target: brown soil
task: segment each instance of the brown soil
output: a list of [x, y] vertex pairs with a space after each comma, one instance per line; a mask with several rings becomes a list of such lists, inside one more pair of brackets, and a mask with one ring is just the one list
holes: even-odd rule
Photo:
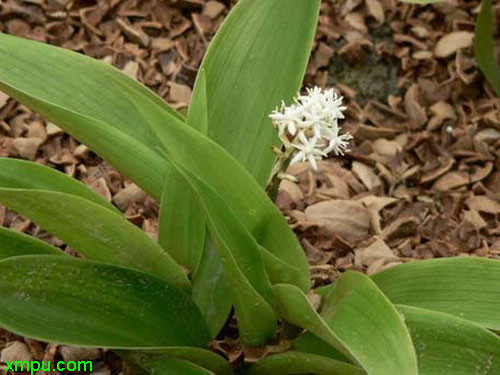
[[[480, 1], [454, 1], [432, 6], [407, 5], [393, 0], [347, 0], [343, 1], [323, 1], [317, 37], [304, 85], [336, 86], [346, 98], [348, 107], [344, 130], [353, 133], [352, 152], [343, 158], [333, 158], [321, 163], [319, 173], [314, 173], [308, 165], [296, 165], [289, 171], [299, 179], [299, 183], [284, 182], [276, 201], [301, 239], [310, 261], [314, 285], [329, 283], [345, 270], [354, 269], [371, 274], [387, 267], [416, 259], [455, 256], [480, 256], [500, 259], [500, 103], [476, 66], [471, 47], [454, 50], [446, 41], [454, 31], [473, 32]], [[5, 0], [0, 3], [0, 31], [58, 45], [110, 62], [153, 89], [177, 108], [186, 108], [197, 69], [209, 41], [231, 7], [231, 1], [179, 0], [115, 0], [105, 1], [83, 0]], [[23, 158], [54, 167], [86, 183], [120, 207], [128, 219], [154, 236], [156, 231], [158, 206], [152, 199], [138, 192], [135, 186], [86, 148], [32, 112], [0, 93], [0, 156]], [[37, 236], [72, 253], [61, 241], [49, 235], [31, 222], [0, 206], [0, 224]], [[0, 346], [14, 340], [25, 341], [35, 359], [61, 355], [57, 348], [2, 332]], [[240, 360], [243, 352], [236, 339], [226, 338], [214, 343], [214, 347], [224, 351], [233, 362]], [[120, 366], [111, 354], [103, 352], [99, 361], [104, 373], [120, 373]], [[246, 352], [247, 360], [264, 355], [271, 347], [259, 353]], [[500, 13], [500, 4], [495, 2], [497, 20]]]

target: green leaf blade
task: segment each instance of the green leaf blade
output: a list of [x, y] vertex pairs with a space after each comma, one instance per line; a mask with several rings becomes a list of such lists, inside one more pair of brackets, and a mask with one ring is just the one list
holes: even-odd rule
[[17, 231], [1, 227], [0, 228], [0, 259], [2, 259], [16, 256], [36, 254], [41, 255], [64, 255], [65, 253], [59, 249], [43, 241], [36, 238]]
[[[267, 115], [283, 100], [290, 100], [300, 89], [312, 46], [319, 13], [319, 0], [241, 0], [230, 12], [209, 47], [200, 70], [206, 76], [208, 135], [232, 154], [257, 180], [261, 187], [267, 183], [275, 159], [270, 150], [271, 145], [279, 145], [279, 140]], [[193, 294], [211, 321], [215, 332], [221, 327], [227, 317], [231, 302], [226, 287], [223, 266], [216, 252], [210, 250], [205, 251], [197, 273], [193, 281]], [[193, 95], [205, 89], [197, 82]], [[305, 277], [299, 275], [300, 284], [305, 286], [308, 282]], [[308, 272], [304, 267], [297, 267], [304, 276]], [[204, 287], [209, 284], [210, 290]]]
[[209, 136], [222, 146], [244, 165], [262, 186], [267, 182], [275, 157], [270, 151], [271, 145], [280, 145], [279, 140], [267, 115], [284, 100], [290, 100], [300, 89], [312, 46], [318, 18], [320, 0], [241, 0], [232, 10], [212, 42], [202, 63], [202, 68], [207, 72], [207, 95], [210, 99], [208, 108]]
[[90, 259], [130, 267], [152, 273], [185, 289], [189, 289], [189, 283], [183, 270], [155, 243], [140, 229], [129, 222], [122, 216], [110, 210], [85, 199], [75, 196], [63, 193], [39, 190], [0, 188], [0, 202], [5, 205], [36, 222], [44, 228]]
[[162, 144], [168, 158], [178, 167], [180, 166], [223, 197], [226, 203], [234, 212], [259, 244], [290, 265], [300, 271], [300, 278], [294, 282], [304, 290], [308, 289], [310, 284], [308, 263], [304, 253], [295, 235], [281, 213], [250, 174], [232, 157], [221, 147], [192, 128], [188, 127], [164, 111], [158, 106], [136, 91], [126, 91], [143, 115]]
[[0, 186], [5, 188], [47, 190], [59, 192], [78, 196], [89, 200], [113, 211], [120, 212], [113, 205], [89, 187], [79, 181], [51, 168], [34, 163], [18, 159], [8, 158], [0, 158]]
[[249, 375], [301, 375], [305, 374], [324, 375], [363, 375], [366, 373], [361, 369], [346, 363], [322, 356], [311, 354], [291, 351], [291, 352], [268, 356], [254, 365], [249, 370]]
[[321, 311], [321, 315], [333, 330], [347, 345], [351, 349], [351, 353], [370, 375], [398, 374], [417, 375], [417, 360], [410, 336], [401, 317], [396, 309], [368, 277], [358, 272], [347, 272], [333, 284], [333, 288], [326, 297]]
[[495, 53], [494, 28], [494, 17], [492, 5], [492, 0], [482, 0], [481, 10], [478, 16], [476, 23], [474, 46], [475, 57], [479, 67], [494, 90], [497, 96], [500, 96], [500, 66], [497, 61]]
[[192, 293], [193, 299], [201, 310], [211, 334], [213, 338], [215, 338], [229, 317], [232, 305], [231, 291], [222, 262], [213, 242], [210, 237], [207, 237], [202, 257], [192, 280]]
[[[96, 152], [125, 175], [129, 177], [155, 198], [159, 200], [162, 192], [163, 180], [168, 164], [156, 153], [157, 142], [149, 129], [141, 126], [142, 118], [135, 108], [115, 85], [105, 83], [117, 80], [124, 87], [136, 90], [176, 118], [180, 117], [160, 98], [144, 87], [116, 69], [104, 63], [70, 51], [36, 42], [0, 33], [0, 89], [61, 127], [70, 134]], [[75, 79], [76, 75], [86, 79]], [[57, 77], [53, 72], [57, 67]]]
[[[198, 197], [184, 177], [171, 165], [166, 174], [159, 216], [158, 243], [169, 252], [177, 262], [195, 271], [200, 261], [204, 249], [206, 233], [206, 221], [202, 206]], [[204, 73], [202, 69], [198, 75], [196, 84], [197, 88], [191, 100], [186, 124], [197, 130], [202, 134], [206, 135], [208, 126], [207, 110], [206, 81]]]
[[240, 336], [244, 342], [253, 345], [261, 345], [265, 343], [276, 333], [276, 319], [272, 308], [273, 300], [270, 282], [266, 273], [259, 246], [255, 240], [245, 228], [239, 219], [225, 203], [223, 198], [209, 187], [201, 180], [197, 178], [178, 165], [175, 165], [191, 184], [194, 189], [202, 199], [211, 234], [225, 269], [239, 325]]
[[198, 309], [192, 302], [189, 296], [176, 287], [148, 274], [111, 265], [57, 256], [21, 256], [0, 261], [0, 298], [2, 302], [2, 310], [0, 314], [0, 322], [2, 326], [19, 334], [46, 341], [53, 341], [71, 345], [116, 348], [128, 348], [166, 346], [190, 346], [203, 347], [209, 339], [208, 334]]
[[193, 363], [185, 360], [171, 357], [142, 357], [137, 359], [136, 363], [137, 363], [150, 374], [188, 375], [217, 375], [217, 374]]
[[[326, 336], [312, 330], [300, 338], [301, 342], [296, 348], [308, 352], [323, 345], [319, 338], [329, 344], [342, 353], [352, 358], [364, 368], [368, 375], [403, 374], [408, 375], [417, 375], [417, 363], [415, 351], [408, 331], [398, 311], [367, 276], [357, 272], [346, 272], [329, 288], [323, 290], [324, 299], [320, 314], [321, 318], [346, 349], [333, 345]], [[327, 355], [335, 359], [339, 359], [339, 354], [326, 348], [321, 350], [322, 355]], [[312, 337], [305, 339], [303, 337], [313, 335], [319, 336], [316, 339]]]
[[156, 359], [160, 360], [165, 357], [176, 358], [191, 362], [197, 365], [209, 370], [218, 375], [232, 375], [232, 370], [228, 361], [211, 351], [193, 347], [172, 347], [140, 349], [134, 352], [128, 351], [119, 351], [120, 354], [139, 362], [144, 359]]
[[398, 308], [403, 314], [412, 336], [418, 357], [420, 375], [495, 375], [500, 373], [500, 338], [480, 326], [463, 319], [447, 314], [408, 306], [398, 305]]
[[393, 303], [406, 305], [443, 312], [476, 322], [490, 329], [500, 330], [500, 261], [481, 258], [471, 258], [449, 258], [412, 262], [394, 267], [372, 276], [374, 281], [384, 293]]
[[152, 92], [122, 72], [110, 65], [103, 62], [69, 50], [38, 42], [1, 33], [0, 38], [0, 86], [11, 87], [19, 91], [69, 111], [92, 117], [102, 122], [109, 124], [130, 136], [137, 138], [145, 145], [154, 146], [157, 142], [147, 128], [141, 127], [141, 116], [115, 86], [105, 83], [113, 79], [118, 79], [125, 85], [139, 90], [145, 95], [177, 118], [183, 119], [180, 115]]

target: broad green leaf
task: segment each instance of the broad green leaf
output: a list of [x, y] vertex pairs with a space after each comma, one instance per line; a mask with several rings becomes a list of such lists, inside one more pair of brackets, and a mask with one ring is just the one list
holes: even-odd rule
[[0, 313], [0, 326], [19, 334], [45, 341], [52, 341], [71, 345], [118, 348], [127, 348], [169, 346], [205, 346], [209, 337], [200, 313], [188, 295], [175, 286], [149, 274], [106, 264], [58, 256], [35, 256], [30, 255], [0, 260], [0, 299], [2, 306]]
[[429, 310], [405, 306], [397, 306], [404, 316], [407, 325], [412, 336], [418, 359], [420, 375], [500, 375], [500, 338], [478, 325], [451, 315]]
[[[184, 177], [171, 165], [166, 175], [159, 216], [158, 241], [161, 246], [169, 252], [176, 261], [194, 271], [199, 263], [204, 249], [206, 230], [206, 222], [204, 213], [198, 197]], [[197, 130], [202, 134], [206, 135], [208, 126], [207, 111], [206, 82], [205, 75], [201, 70], [195, 83], [198, 88], [191, 100], [186, 124]]]
[[292, 285], [286, 284], [279, 284], [273, 286], [279, 314], [285, 320], [312, 333], [321, 338], [327, 343], [347, 357], [351, 357], [350, 350], [346, 345], [320, 316], [316, 311], [305, 294], [298, 288]]
[[[351, 357], [365, 369], [368, 375], [405, 374], [417, 374], [417, 365], [415, 352], [408, 332], [401, 317], [396, 309], [369, 278], [360, 273], [354, 272], [347, 272], [336, 281], [324, 298], [320, 316], [348, 351]], [[314, 334], [344, 354], [346, 354], [342, 347], [336, 347], [323, 335], [308, 326], [309, 335]], [[301, 313], [296, 310], [295, 314], [299, 317]], [[308, 324], [313, 325], [312, 321]]]
[[204, 212], [197, 196], [189, 184], [185, 179], [174, 167], [170, 165], [165, 177], [165, 181], [159, 215], [158, 243], [171, 255], [176, 262], [183, 265], [189, 269], [195, 270], [200, 261], [205, 241], [206, 229], [206, 221]]
[[64, 255], [64, 252], [57, 248], [43, 241], [36, 238], [17, 231], [8, 229], [0, 226], [0, 259], [17, 256], [33, 254], [58, 255]]
[[143, 357], [138, 359], [137, 363], [151, 375], [219, 375], [191, 362], [171, 357]]
[[236, 313], [240, 335], [243, 342], [253, 345], [262, 345], [274, 335], [276, 330], [276, 318], [271, 307], [274, 303], [270, 282], [266, 273], [259, 245], [219, 194], [212, 190], [202, 181], [178, 165], [174, 164], [190, 183], [202, 200], [210, 231], [219, 255], [223, 262]]
[[0, 80], [5, 87], [13, 87], [17, 90], [70, 111], [89, 116], [106, 123], [131, 136], [140, 139], [141, 143], [152, 146], [157, 145], [156, 141], [148, 129], [141, 126], [141, 116], [123, 95], [117, 87], [109, 84], [111, 80], [118, 80], [124, 84], [138, 90], [177, 118], [182, 119], [181, 115], [160, 98], [147, 88], [112, 66], [103, 62], [69, 50], [1, 33], [0, 38]]
[[198, 73], [192, 98], [190, 102], [186, 124], [200, 132], [202, 134], [206, 136], [208, 132], [209, 121], [208, 118], [208, 98], [207, 93], [206, 72], [202, 67]]
[[159, 361], [167, 357], [180, 359], [191, 362], [194, 364], [209, 370], [218, 375], [232, 375], [232, 370], [228, 361], [211, 351], [193, 347], [166, 347], [162, 348], [141, 349], [135, 352], [125, 351], [120, 351], [119, 354], [124, 356], [129, 359], [133, 359], [136, 362], [143, 362], [149, 359], [155, 359]]
[[[221, 147], [195, 130], [185, 125], [139, 92], [123, 87], [124, 94], [130, 95], [131, 99], [143, 114], [162, 145], [170, 162], [185, 169], [190, 175], [194, 176], [223, 198], [225, 202], [255, 239], [261, 245], [282, 261], [297, 269], [300, 275], [294, 283], [304, 290], [308, 290], [310, 284], [308, 263], [303, 250], [284, 217], [251, 175], [232, 157]], [[279, 279], [280, 275], [273, 275], [272, 279]]]
[[123, 86], [133, 88], [178, 119], [182, 117], [168, 106], [164, 101], [149, 90], [118, 70], [105, 63], [68, 50], [0, 33], [0, 89], [63, 128], [74, 137], [87, 145], [123, 173], [135, 181], [155, 198], [160, 199], [167, 163], [154, 151], [157, 143], [148, 127], [142, 127], [142, 116], [122, 93], [120, 88], [110, 82], [119, 81]]
[[232, 303], [230, 285], [227, 280], [223, 265], [219, 255], [212, 240], [208, 237], [204, 247], [203, 255], [192, 280], [192, 298], [201, 310], [210, 332], [213, 338], [215, 338], [228, 319], [231, 309]]
[[402, 374], [411, 375], [418, 375], [416, 357], [412, 342], [403, 320], [396, 309], [370, 278], [358, 272], [347, 272], [335, 282], [333, 288], [324, 299], [321, 315], [331, 328], [346, 344], [350, 349], [351, 353], [368, 373], [370, 375]]
[[317, 336], [305, 333], [297, 337], [293, 342], [293, 349], [299, 352], [314, 354], [319, 355], [337, 360], [344, 362], [351, 362], [348, 358], [326, 342], [322, 340]]
[[394, 303], [435, 310], [454, 315], [480, 324], [487, 328], [500, 330], [500, 261], [482, 258], [449, 258], [412, 262], [394, 267], [372, 276], [373, 280], [390, 300]]
[[209, 137], [221, 145], [235, 157], [257, 180], [262, 187], [267, 182], [275, 159], [270, 150], [272, 145], [280, 145], [279, 140], [268, 116], [273, 109], [280, 104], [282, 100], [288, 101], [299, 91], [310, 55], [318, 18], [320, 0], [240, 0], [230, 13], [210, 45], [201, 67], [207, 72], [207, 82]]
[[495, 52], [494, 29], [494, 17], [492, 5], [492, 0], [482, 0], [481, 10], [478, 16], [476, 23], [474, 47], [476, 61], [479, 67], [498, 96], [500, 96], [500, 66], [497, 61]]
[[126, 220], [123, 216], [90, 201], [76, 196], [63, 193], [40, 190], [18, 189], [8, 189], [0, 188], [0, 202], [10, 208], [29, 218], [82, 254], [89, 259], [120, 265], [149, 272], [183, 288], [189, 288], [189, 282], [181, 267], [175, 263], [171, 257], [153, 241], [140, 229]]
[[322, 375], [363, 375], [366, 373], [361, 369], [344, 362], [321, 356], [312, 354], [291, 351], [291, 352], [268, 356], [251, 367], [248, 372], [249, 375], [303, 375], [307, 374]]
[[119, 212], [113, 205], [89, 187], [75, 179], [68, 176], [54, 169], [31, 162], [18, 159], [8, 158], [0, 158], [0, 187], [7, 188], [33, 189], [54, 191], [79, 196], [116, 212]]
[[[279, 145], [279, 141], [268, 117], [269, 112], [283, 100], [289, 100], [299, 91], [310, 54], [319, 12], [320, 0], [240, 0], [228, 15], [211, 44], [204, 59], [201, 71], [207, 72], [208, 122], [208, 135], [221, 145], [240, 161], [262, 186], [267, 182], [275, 159], [269, 150], [272, 145]], [[216, 252], [205, 251], [200, 267], [193, 280], [193, 296], [204, 312], [211, 331], [218, 332], [227, 318], [231, 303], [222, 264]], [[193, 95], [205, 90], [198, 78]], [[202, 290], [206, 293], [195, 293]], [[211, 249], [210, 243], [206, 248]]]

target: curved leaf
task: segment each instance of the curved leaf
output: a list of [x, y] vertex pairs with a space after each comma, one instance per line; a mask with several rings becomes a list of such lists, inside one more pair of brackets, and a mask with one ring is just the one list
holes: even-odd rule
[[171, 357], [145, 357], [138, 359], [137, 363], [151, 375], [219, 375], [206, 369], [191, 362]]
[[231, 290], [227, 278], [222, 262], [213, 242], [210, 237], [207, 237], [202, 257], [191, 282], [192, 284], [192, 295], [193, 299], [202, 312], [206, 323], [213, 338], [215, 338], [228, 319], [232, 306]]
[[347, 357], [351, 357], [350, 349], [346, 345], [320, 316], [316, 311], [305, 294], [295, 286], [286, 284], [279, 284], [273, 286], [280, 316], [285, 320], [299, 327], [306, 329], [311, 333], [321, 338], [327, 343]]
[[[136, 91], [126, 91], [126, 87], [122, 86], [131, 99], [143, 114], [164, 148], [170, 161], [176, 165], [180, 166], [205, 184], [212, 190], [224, 198], [225, 203], [241, 221], [257, 242], [283, 261], [300, 271], [300, 279], [295, 280], [295, 284], [304, 290], [308, 290], [310, 284], [309, 275], [309, 267], [304, 252], [297, 239], [284, 217], [251, 175], [232, 157], [221, 147], [195, 130], [186, 126], [147, 98]], [[280, 279], [278, 274], [275, 279]]]
[[202, 199], [211, 235], [224, 265], [235, 308], [240, 336], [244, 342], [253, 345], [262, 345], [275, 334], [276, 326], [276, 319], [272, 307], [274, 303], [270, 283], [266, 273], [258, 244], [231, 209], [225, 203], [221, 196], [212, 190], [201, 180], [197, 178], [178, 165], [175, 165], [184, 175]]
[[75, 179], [68, 176], [54, 169], [31, 162], [18, 159], [8, 158], [0, 158], [0, 187], [8, 188], [29, 189], [46, 190], [60, 192], [78, 196], [89, 200], [104, 207], [108, 208], [116, 212], [119, 212], [113, 205], [89, 187]]
[[207, 82], [209, 137], [221, 145], [241, 163], [256, 179], [262, 187], [267, 183], [275, 158], [270, 151], [272, 145], [280, 146], [279, 139], [267, 115], [284, 100], [290, 100], [300, 89], [314, 39], [320, 4], [320, 0], [240, 0], [230, 13], [210, 45], [202, 64], [207, 76]]
[[[304, 302], [290, 300], [288, 304], [288, 310], [295, 314], [295, 321], [290, 322], [310, 330], [306, 335], [314, 334], [332, 346], [343, 354], [355, 359], [366, 371], [368, 375], [405, 374], [417, 374], [417, 365], [415, 352], [408, 332], [401, 317], [395, 308], [368, 277], [358, 272], [347, 272], [336, 281], [324, 298], [323, 305], [320, 313], [321, 323], [314, 317], [311, 306], [307, 307]], [[335, 345], [334, 341], [325, 334], [326, 329], [318, 333], [319, 324], [328, 327], [342, 345]]]
[[363, 367], [369, 375], [400, 374], [418, 374], [416, 356], [410, 336], [402, 319], [396, 309], [377, 287], [370, 278], [358, 272], [346, 272], [333, 285], [332, 289], [325, 298], [321, 312], [321, 316], [338, 336], [348, 345], [352, 354]]
[[140, 229], [126, 220], [123, 216], [90, 201], [76, 196], [63, 193], [39, 190], [17, 189], [6, 189], [0, 188], [0, 202], [12, 209], [29, 218], [82, 254], [91, 259], [147, 271], [183, 288], [189, 288], [189, 282], [181, 267]]
[[455, 316], [428, 310], [405, 306], [397, 306], [403, 315], [411, 333], [418, 358], [420, 375], [500, 375], [500, 338], [480, 326]]
[[162, 348], [140, 349], [134, 352], [126, 351], [120, 351], [119, 353], [127, 358], [132, 359], [136, 362], [140, 363], [150, 359], [160, 361], [167, 357], [180, 359], [191, 362], [194, 364], [209, 370], [218, 375], [232, 375], [232, 370], [228, 361], [211, 351], [192, 347], [166, 347]]
[[[171, 165], [166, 176], [159, 214], [158, 233], [158, 241], [161, 246], [168, 251], [177, 262], [192, 270], [196, 270], [201, 258], [204, 248], [206, 232], [206, 221], [202, 206], [198, 197], [184, 177]], [[207, 112], [206, 79], [202, 69], [198, 74], [196, 85], [198, 87], [191, 100], [186, 124], [197, 130], [202, 134], [206, 135], [208, 125]]]
[[344, 362], [351, 362], [348, 358], [326, 342], [315, 335], [304, 333], [296, 338], [293, 342], [293, 349], [299, 352], [314, 354], [326, 357]]
[[306, 374], [323, 375], [363, 375], [366, 373], [361, 369], [346, 363], [329, 358], [312, 354], [291, 351], [286, 353], [268, 356], [251, 367], [248, 371], [249, 375], [302, 375]]
[[494, 28], [494, 17], [492, 5], [492, 0], [482, 0], [481, 9], [476, 22], [474, 47], [475, 57], [478, 65], [488, 81], [491, 85], [498, 96], [500, 96], [500, 66], [497, 61], [495, 53]]
[[5, 328], [19, 334], [46, 341], [53, 341], [71, 345], [119, 348], [127, 348], [165, 346], [205, 346], [209, 337], [200, 313], [188, 295], [173, 285], [151, 275], [128, 269], [105, 264], [75, 259], [71, 257], [49, 256], [35, 256], [31, 255], [0, 260], [0, 324]]
[[176, 118], [181, 117], [160, 98], [143, 86], [115, 68], [102, 62], [68, 50], [0, 33], [0, 89], [63, 128], [74, 137], [87, 145], [123, 173], [133, 179], [156, 199], [160, 199], [167, 164], [155, 151], [157, 142], [149, 129], [141, 126], [143, 120], [140, 114], [116, 85], [108, 84], [112, 81], [119, 81], [123, 86], [135, 89]]
[[38, 42], [1, 33], [0, 38], [0, 80], [4, 86], [11, 86], [15, 89], [70, 111], [89, 116], [106, 123], [127, 134], [138, 139], [145, 145], [154, 146], [157, 142], [147, 128], [141, 127], [141, 116], [115, 86], [107, 84], [107, 80], [115, 79], [130, 87], [138, 90], [177, 118], [182, 119], [181, 115], [150, 90], [119, 70], [106, 63], [66, 49]]
[[371, 277], [390, 300], [394, 303], [435, 310], [450, 314], [476, 322], [487, 328], [500, 330], [500, 261], [482, 258], [447, 258], [412, 262], [390, 268]]
[[43, 255], [41, 254], [50, 255], [64, 255], [65, 253], [59, 249], [43, 241], [36, 238], [17, 231], [8, 229], [0, 226], [0, 259], [23, 255], [36, 254]]

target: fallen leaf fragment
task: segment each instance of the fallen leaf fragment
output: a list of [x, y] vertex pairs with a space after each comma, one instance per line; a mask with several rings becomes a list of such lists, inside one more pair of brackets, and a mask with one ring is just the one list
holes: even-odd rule
[[465, 203], [469, 208], [469, 209], [481, 212], [492, 214], [500, 214], [500, 203], [497, 202], [485, 196], [474, 196], [467, 199]]
[[474, 35], [474, 32], [460, 31], [456, 31], [445, 35], [437, 42], [434, 52], [437, 58], [445, 58], [451, 56], [459, 50], [464, 48], [471, 47]]
[[318, 203], [308, 207], [305, 211], [306, 220], [316, 225], [323, 231], [325, 235], [337, 235], [348, 241], [355, 242], [366, 238], [369, 232], [370, 224], [370, 220], [368, 211], [361, 202], [342, 200], [331, 200]]

